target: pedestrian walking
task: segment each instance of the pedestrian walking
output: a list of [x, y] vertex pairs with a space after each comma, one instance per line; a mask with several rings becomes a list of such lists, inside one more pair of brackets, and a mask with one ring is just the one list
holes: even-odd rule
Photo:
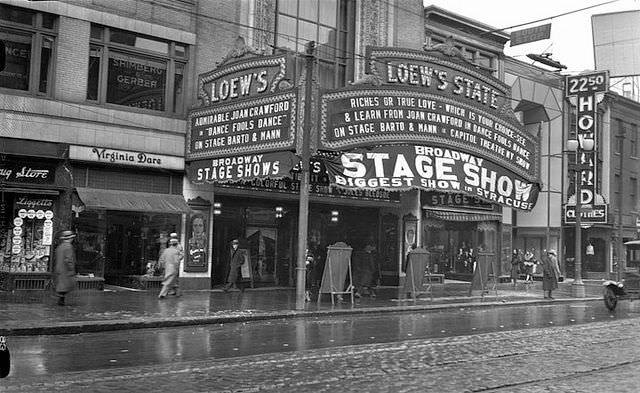
[[518, 249], [513, 249], [513, 251], [511, 261], [511, 266], [510, 275], [512, 282], [513, 286], [515, 287], [517, 283], [517, 279], [519, 275], [519, 271], [521, 262], [521, 254]]
[[76, 261], [75, 252], [72, 245], [73, 239], [77, 236], [71, 230], [63, 230], [59, 236], [59, 243], [55, 252], [55, 260], [56, 294], [58, 298], [57, 304], [61, 306], [65, 306], [65, 298], [67, 294], [75, 289], [75, 267]]
[[169, 247], [166, 248], [161, 255], [159, 260], [159, 264], [164, 267], [164, 278], [162, 282], [162, 288], [158, 296], [159, 299], [164, 299], [167, 295], [172, 294], [178, 296], [182, 296], [179, 287], [179, 268], [181, 255], [180, 246], [178, 239], [171, 237], [169, 241]]
[[547, 252], [547, 257], [543, 259], [543, 286], [544, 298], [547, 299], [553, 300], [552, 293], [553, 290], [558, 288], [558, 279], [561, 275], [559, 268], [556, 251], [552, 249]]
[[246, 250], [239, 248], [239, 239], [233, 239], [229, 259], [229, 271], [226, 283], [223, 289], [226, 292], [232, 289], [240, 289], [241, 291], [245, 288], [242, 285], [238, 288], [238, 277], [240, 276], [239, 271], [241, 267], [244, 263], [248, 263], [245, 258], [246, 254]]

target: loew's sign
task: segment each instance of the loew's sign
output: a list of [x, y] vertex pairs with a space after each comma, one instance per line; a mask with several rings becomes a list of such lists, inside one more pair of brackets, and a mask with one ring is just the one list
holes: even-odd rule
[[492, 162], [471, 154], [457, 150], [430, 146], [415, 146], [387, 146], [368, 149], [356, 149], [355, 151], [342, 153], [334, 159], [327, 159], [326, 164], [331, 183], [343, 188], [354, 189], [383, 189], [397, 191], [403, 191], [415, 188], [427, 190], [463, 193], [477, 197], [485, 201], [527, 211], [534, 207], [539, 191], [538, 185], [501, 167]]
[[188, 115], [188, 122], [186, 150], [186, 161], [231, 156], [248, 153], [261, 153], [295, 149], [297, 90], [290, 85], [292, 55], [262, 56], [233, 59], [231, 54], [244, 54], [248, 47], [242, 46], [231, 52], [222, 66], [198, 77], [198, 93], [202, 107], [192, 110]]
[[[339, 90], [325, 91], [321, 96], [319, 144], [320, 149], [337, 151], [374, 145], [408, 143], [435, 145], [463, 150], [491, 160], [530, 181], [536, 181], [539, 177], [539, 148], [537, 138], [525, 131], [515, 116], [508, 99], [510, 90], [503, 82], [479, 70], [460, 56], [445, 56], [432, 52], [381, 48], [368, 48], [370, 79], [372, 83], [358, 82], [353, 86]], [[456, 53], [453, 47], [449, 53]]]
[[236, 103], [195, 110], [188, 114], [187, 160], [229, 156], [237, 154], [252, 153], [286, 150], [291, 150], [295, 147], [296, 105], [297, 96], [295, 92], [278, 93], [255, 99], [240, 101]]

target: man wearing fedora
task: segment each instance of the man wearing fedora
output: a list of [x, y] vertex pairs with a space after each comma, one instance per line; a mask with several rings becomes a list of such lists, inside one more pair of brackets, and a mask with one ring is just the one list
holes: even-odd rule
[[75, 267], [76, 261], [75, 252], [72, 244], [73, 240], [76, 236], [75, 233], [69, 230], [63, 230], [59, 236], [59, 243], [56, 249], [55, 254], [56, 291], [58, 299], [57, 305], [65, 306], [65, 295], [75, 289]]

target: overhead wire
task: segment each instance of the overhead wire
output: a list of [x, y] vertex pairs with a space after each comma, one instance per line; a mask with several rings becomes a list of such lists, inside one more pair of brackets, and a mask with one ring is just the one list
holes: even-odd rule
[[[223, 26], [226, 24], [250, 30], [263, 32], [279, 36], [293, 43], [297, 46], [315, 40], [301, 38], [293, 35], [262, 28], [246, 24], [228, 19], [220, 18], [210, 15], [205, 15], [196, 11], [192, 11], [162, 3], [154, 0], [140, 0], [151, 4], [163, 8], [188, 14], [196, 18], [202, 18], [221, 23], [215, 27], [243, 36], [242, 32]], [[614, 0], [571, 11], [534, 21], [494, 30], [486, 33], [502, 31], [510, 28], [522, 26], [586, 10], [592, 8], [616, 2], [621, 0]], [[360, 60], [367, 60], [366, 55], [327, 44], [321, 44], [326, 48], [342, 52]], [[387, 0], [381, 0], [381, 2], [396, 9], [422, 18], [425, 14], [413, 12], [413, 10], [402, 7], [396, 4], [392, 4]], [[156, 128], [151, 128], [142, 123], [137, 123], [128, 119], [119, 119], [121, 121], [136, 125], [142, 129], [149, 129], [156, 130]], [[102, 114], [100, 112], [91, 110], [85, 107], [70, 103], [63, 104], [74, 107], [98, 114]], [[374, 60], [376, 63], [387, 66], [394, 66], [382, 61]], [[286, 48], [288, 50], [297, 55], [296, 51]], [[250, 37], [244, 36], [242, 37], [248, 40]], [[220, 39], [219, 42], [225, 41], [227, 39]]]

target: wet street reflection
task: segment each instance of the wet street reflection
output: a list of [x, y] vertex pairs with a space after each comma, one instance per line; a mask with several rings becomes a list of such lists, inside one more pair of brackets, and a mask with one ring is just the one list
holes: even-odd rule
[[213, 358], [218, 359], [258, 354], [407, 340], [444, 337], [512, 330], [561, 326], [635, 317], [640, 316], [640, 302], [621, 302], [614, 313], [608, 312], [602, 302], [593, 302], [488, 308], [456, 308], [438, 312], [406, 312], [271, 320], [158, 329], [147, 329], [54, 336], [9, 337], [13, 363], [12, 376], [17, 378], [61, 372], [148, 365]]

